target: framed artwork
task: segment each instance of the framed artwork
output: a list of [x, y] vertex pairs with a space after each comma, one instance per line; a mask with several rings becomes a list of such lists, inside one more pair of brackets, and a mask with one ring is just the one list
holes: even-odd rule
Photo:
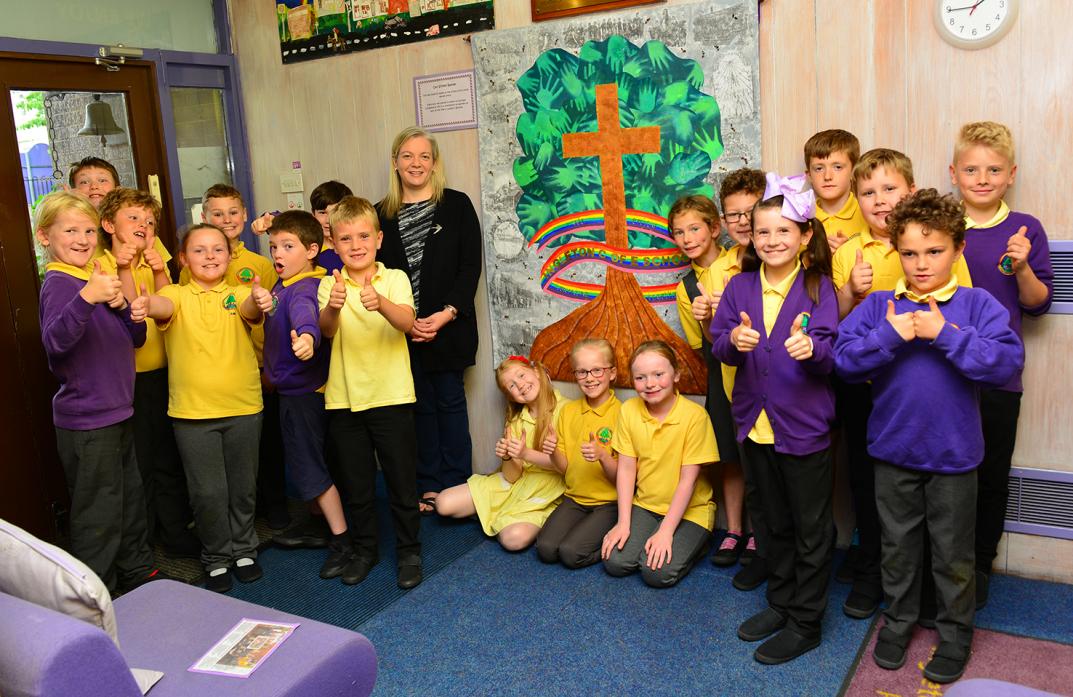
[[541, 21], [595, 12], [626, 8], [628, 7], [662, 2], [665, 0], [530, 0], [532, 21]]

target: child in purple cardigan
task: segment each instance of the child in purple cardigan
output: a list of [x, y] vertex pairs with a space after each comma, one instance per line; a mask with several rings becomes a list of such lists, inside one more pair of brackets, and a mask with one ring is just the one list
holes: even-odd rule
[[58, 192], [46, 196], [37, 207], [35, 219], [36, 238], [50, 257], [41, 289], [39, 307], [41, 335], [50, 368], [61, 386], [53, 400], [53, 417], [59, 454], [71, 498], [71, 551], [100, 577], [110, 591], [130, 589], [157, 574], [147, 541], [146, 511], [135, 453], [132, 420], [135, 371], [134, 350], [146, 341], [146, 324], [133, 322], [117, 276], [104, 273], [98, 260], [88, 267], [97, 247], [99, 216], [88, 200], [74, 193]]
[[985, 452], [979, 406], [981, 388], [1002, 386], [1023, 368], [1023, 346], [1009, 324], [1009, 312], [987, 290], [960, 287], [952, 269], [965, 247], [964, 208], [951, 197], [926, 188], [906, 198], [888, 215], [887, 226], [905, 272], [894, 291], [873, 292], [843, 322], [835, 349], [838, 374], [851, 383], [871, 380], [875, 399], [868, 425], [868, 452], [875, 460], [876, 499], [882, 535], [882, 580], [888, 602], [873, 658], [883, 668], [895, 670], [903, 666], [913, 627], [919, 616], [925, 530], [930, 540], [930, 560], [938, 601], [936, 621], [940, 644], [922, 674], [931, 681], [944, 684], [960, 678], [970, 657], [975, 606], [974, 531], [977, 485], [976, 470]]
[[331, 349], [329, 341], [322, 336], [319, 324], [318, 288], [326, 270], [315, 265], [323, 240], [322, 224], [309, 212], [296, 210], [282, 213], [274, 218], [269, 229], [270, 255], [279, 279], [272, 292], [276, 308], [266, 317], [264, 355], [266, 376], [279, 392], [280, 410], [279, 424], [287, 467], [288, 480], [303, 500], [317, 503], [332, 533], [328, 556], [320, 569], [320, 578], [331, 579], [341, 576], [353, 553], [339, 493], [329, 473], [325, 458], [325, 445], [328, 427], [322, 388], [327, 382]]
[[834, 366], [833, 348], [838, 316], [837, 301], [830, 277], [830, 251], [822, 225], [814, 218], [815, 198], [811, 191], [801, 192], [804, 176], [782, 179], [769, 172], [764, 198], [753, 208], [751, 241], [742, 258], [742, 273], [729, 281], [711, 325], [714, 355], [725, 364], [738, 367], [731, 408], [742, 445], [746, 480], [756, 489], [761, 506], [750, 514], [763, 520], [755, 529], [769, 538], [757, 540], [767, 552], [770, 573], [767, 591], [768, 608], [745, 621], [738, 629], [739, 638], [754, 642], [775, 634], [755, 651], [755, 659], [771, 665], [794, 659], [819, 645], [833, 550], [831, 428], [834, 417], [834, 399], [828, 378]]

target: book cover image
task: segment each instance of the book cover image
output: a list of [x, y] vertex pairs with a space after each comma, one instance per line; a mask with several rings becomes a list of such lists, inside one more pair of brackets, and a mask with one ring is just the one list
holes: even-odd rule
[[249, 677], [295, 630], [300, 624], [272, 622], [243, 618], [219, 641], [188, 670], [192, 672], [199, 672], [243, 678]]

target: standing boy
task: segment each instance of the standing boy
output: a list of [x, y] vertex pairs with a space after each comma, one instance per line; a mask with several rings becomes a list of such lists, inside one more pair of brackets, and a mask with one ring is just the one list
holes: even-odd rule
[[[915, 190], [912, 163], [906, 155], [890, 149], [880, 148], [868, 151], [859, 160], [852, 173], [853, 188], [869, 229], [846, 241], [834, 255], [832, 265], [833, 279], [837, 292], [840, 316], [844, 318], [869, 294], [878, 291], [892, 291], [904, 275], [898, 251], [893, 245], [887, 227], [887, 218], [898, 203]], [[859, 543], [852, 565], [853, 587], [843, 606], [844, 613], [853, 618], [864, 619], [874, 614], [883, 596], [880, 574], [880, 534], [875, 499], [874, 464], [868, 452], [866, 436], [868, 419], [873, 403], [870, 384], [864, 383], [853, 385], [836, 383], [837, 407], [846, 436], [851, 494], [855, 512]], [[960, 254], [954, 263], [954, 271], [961, 285], [971, 285], [968, 270]]]
[[852, 236], [867, 231], [868, 227], [851, 187], [851, 175], [860, 155], [860, 144], [856, 136], [844, 130], [833, 129], [819, 132], [810, 137], [804, 146], [804, 159], [807, 177], [816, 195], [817, 200], [816, 217], [824, 226], [832, 254]]
[[352, 196], [342, 199], [330, 216], [334, 247], [346, 267], [321, 280], [319, 288], [320, 326], [324, 336], [333, 339], [324, 406], [331, 412], [329, 430], [339, 461], [339, 476], [347, 500], [353, 532], [354, 556], [341, 575], [345, 584], [361, 583], [378, 560], [374, 491], [378, 460], [387, 488], [395, 532], [399, 587], [414, 588], [422, 579], [419, 513], [416, 489], [416, 440], [412, 406], [415, 396], [406, 337], [416, 317], [409, 279], [403, 271], [387, 268], [375, 259], [382, 240], [377, 212], [367, 200]]
[[974, 538], [976, 470], [985, 449], [978, 404], [980, 388], [1004, 385], [1023, 366], [1023, 349], [1004, 307], [984, 290], [961, 287], [953, 269], [965, 246], [964, 211], [954, 199], [927, 188], [901, 202], [889, 217], [888, 227], [905, 272], [892, 291], [873, 292], [841, 325], [836, 346], [836, 368], [848, 382], [872, 382], [875, 402], [868, 424], [869, 453], [875, 458], [875, 488], [882, 533], [882, 575], [889, 602], [873, 656], [881, 668], [896, 670], [905, 663], [908, 645], [920, 613], [922, 577], [927, 570], [921, 551], [926, 536], [930, 541], [931, 568], [939, 603], [936, 621], [940, 644], [922, 674], [936, 683], [950, 683], [962, 675], [971, 652], [974, 615]]
[[[198, 558], [202, 544], [189, 529], [192, 517], [185, 475], [174, 437], [171, 420], [168, 416], [168, 375], [164, 339], [152, 318], [145, 318], [146, 341], [134, 351], [136, 371], [133, 408], [134, 441], [147, 510], [147, 530], [150, 543], [159, 543], [168, 554]], [[172, 258], [155, 233], [161, 211], [160, 205], [149, 193], [122, 187], [111, 190], [99, 205], [101, 227], [107, 235], [99, 257], [102, 269], [111, 274], [118, 274], [125, 298], [131, 302], [143, 292], [153, 294], [172, 282], [167, 262]]]
[[[976, 286], [988, 291], [1008, 310], [1010, 327], [1020, 338], [1023, 315], [1040, 316], [1050, 308], [1053, 292], [1053, 275], [1047, 236], [1039, 220], [1025, 213], [1012, 212], [1003, 199], [1017, 172], [1012, 134], [1006, 126], [993, 122], [966, 123], [959, 132], [950, 169], [951, 181], [958, 188], [965, 207], [966, 239], [965, 257]], [[1023, 386], [1019, 369], [1006, 384], [982, 391], [980, 408], [984, 426], [984, 452], [978, 475], [976, 535], [976, 600], [978, 609], [987, 603], [990, 574], [1003, 528], [1008, 494], [1008, 478], [1011, 467]]]
[[279, 426], [290, 483], [304, 501], [316, 501], [328, 522], [332, 536], [329, 554], [320, 571], [320, 577], [327, 579], [338, 577], [350, 561], [352, 549], [338, 492], [329, 474], [324, 455], [327, 426], [323, 389], [328, 377], [330, 346], [322, 337], [319, 325], [318, 287], [326, 272], [315, 264], [322, 241], [322, 227], [311, 214], [296, 209], [275, 217], [268, 231], [273, 262], [280, 279], [273, 290], [275, 309], [265, 319], [265, 375], [279, 393], [280, 417]]

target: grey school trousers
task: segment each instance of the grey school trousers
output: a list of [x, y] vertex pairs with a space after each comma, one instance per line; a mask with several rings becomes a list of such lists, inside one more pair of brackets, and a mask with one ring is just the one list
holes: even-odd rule
[[929, 535], [931, 546], [931, 567], [935, 585], [937, 605], [936, 627], [941, 642], [956, 645], [967, 657], [972, 643], [975, 606], [975, 580], [974, 547], [977, 487], [976, 470], [960, 474], [936, 474], [903, 468], [877, 460], [875, 469], [876, 499], [882, 534], [882, 579], [889, 606], [884, 612], [887, 629], [907, 641], [919, 616], [923, 562], [924, 534]]
[[688, 573], [711, 533], [703, 527], [684, 518], [679, 524], [673, 535], [670, 561], [657, 570], [650, 568], [646, 562], [645, 543], [657, 530], [664, 517], [633, 504], [631, 514], [630, 536], [621, 550], [614, 549], [604, 563], [605, 570], [612, 576], [624, 576], [640, 570], [645, 584], [654, 587], [668, 587], [675, 584]]
[[99, 576], [110, 592], [121, 586], [131, 585], [145, 579], [152, 570], [154, 562], [147, 540], [146, 513], [141, 480], [135, 454], [132, 420], [128, 419], [112, 426], [82, 431], [56, 428], [58, 453], [63, 467], [71, 500], [70, 537], [71, 552]]
[[254, 527], [259, 442], [262, 414], [198, 420], [174, 418], [174, 432], [185, 471], [198, 536], [203, 544], [201, 560], [207, 571], [228, 567], [239, 558], [256, 558], [258, 539]]

